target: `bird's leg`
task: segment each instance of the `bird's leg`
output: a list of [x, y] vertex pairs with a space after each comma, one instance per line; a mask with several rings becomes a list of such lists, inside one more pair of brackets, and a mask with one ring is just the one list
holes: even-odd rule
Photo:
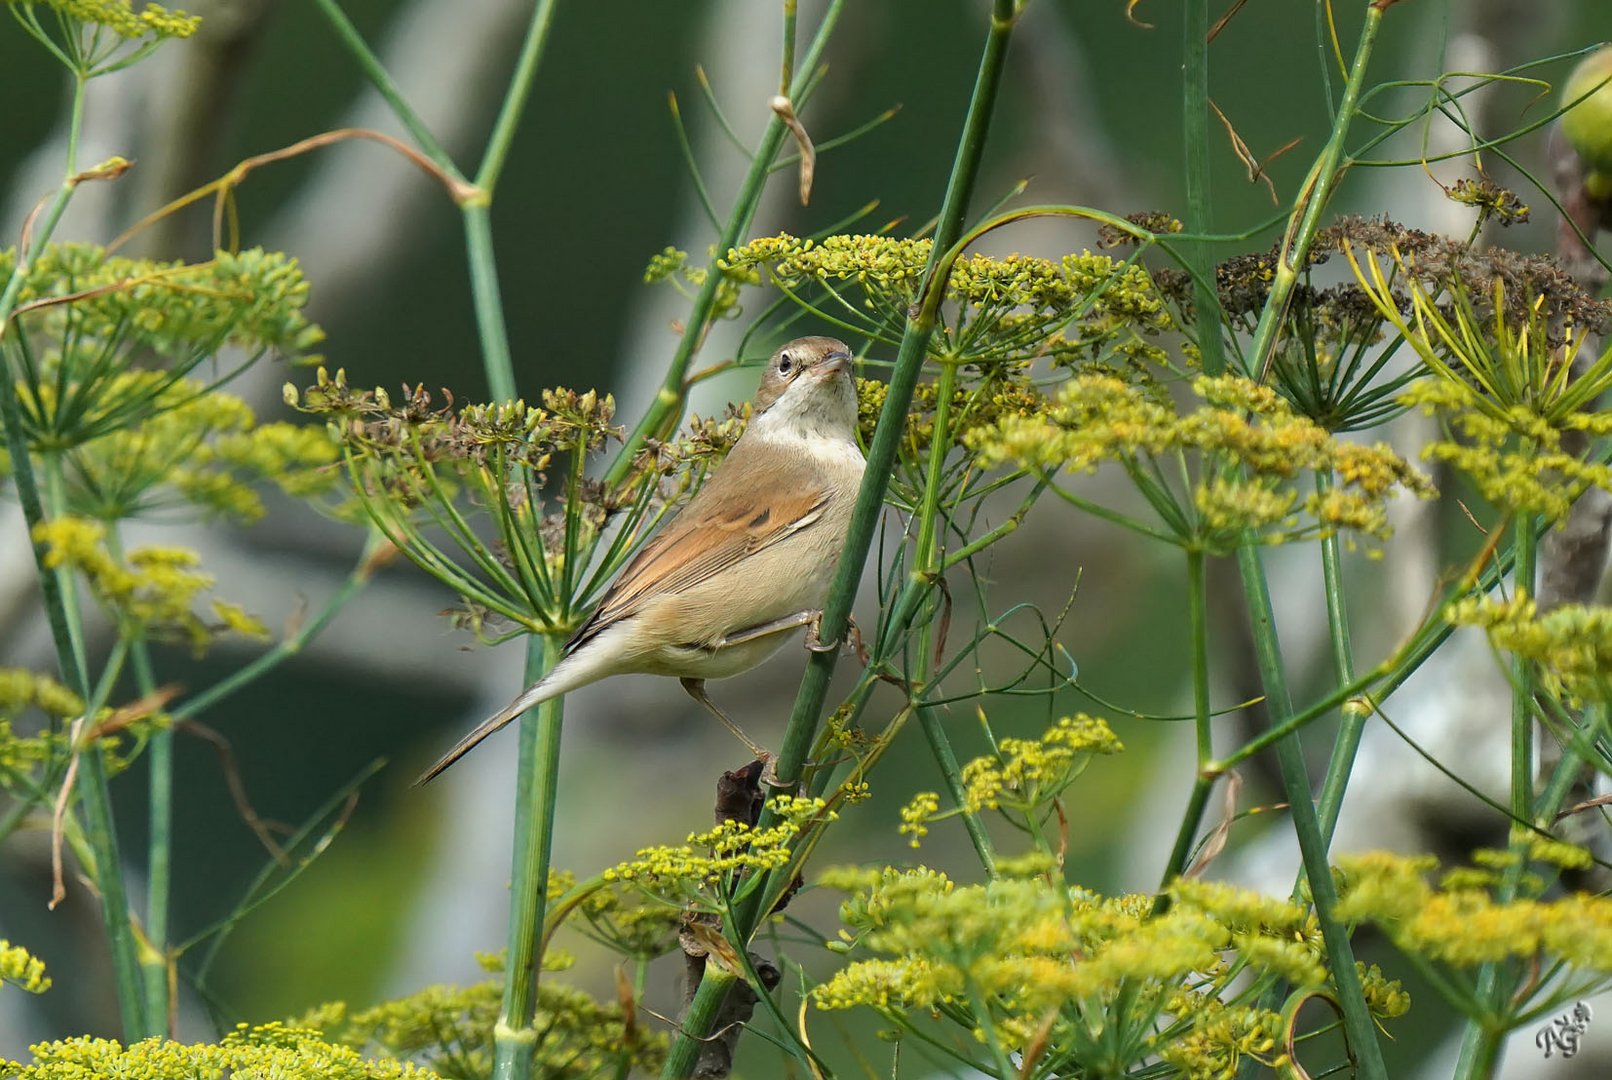
[[781, 787], [775, 766], [775, 755], [755, 742], [738, 727], [705, 693], [705, 679], [685, 678], [679, 679], [683, 689], [714, 716], [738, 738], [757, 759], [763, 763], [761, 782], [770, 787]]
[[798, 612], [764, 623], [736, 631], [729, 635], [719, 638], [708, 646], [713, 651], [797, 628], [804, 625], [810, 627], [822, 614], [818, 611], [807, 610]]

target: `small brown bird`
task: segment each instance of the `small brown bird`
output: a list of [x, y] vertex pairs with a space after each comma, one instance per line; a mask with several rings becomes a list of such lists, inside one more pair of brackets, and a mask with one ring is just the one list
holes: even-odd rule
[[793, 630], [809, 625], [808, 647], [820, 648], [814, 632], [842, 548], [865, 465], [856, 441], [857, 404], [848, 346], [829, 337], [804, 337], [785, 344], [771, 356], [755, 397], [748, 426], [719, 469], [619, 574], [591, 617], [568, 643], [566, 654], [547, 675], [469, 733], [417, 781], [426, 784], [489, 735], [538, 704], [614, 674], [643, 673], [678, 677], [686, 690], [764, 760], [770, 756], [747, 737], [706, 697], [704, 681], [745, 672], [772, 654]]

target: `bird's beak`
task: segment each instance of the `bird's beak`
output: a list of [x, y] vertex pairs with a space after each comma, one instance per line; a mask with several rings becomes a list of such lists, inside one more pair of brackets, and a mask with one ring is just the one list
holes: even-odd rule
[[822, 362], [819, 367], [820, 376], [826, 378], [852, 369], [852, 357], [846, 353], [837, 352], [828, 355]]

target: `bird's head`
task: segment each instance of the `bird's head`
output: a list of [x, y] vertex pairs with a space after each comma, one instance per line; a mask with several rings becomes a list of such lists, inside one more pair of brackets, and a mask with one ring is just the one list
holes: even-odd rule
[[852, 353], [848, 345], [834, 338], [817, 336], [797, 338], [780, 347], [769, 359], [754, 401], [751, 424], [764, 430], [791, 431], [802, 434], [813, 432], [854, 441], [857, 412], [856, 390], [851, 372]]

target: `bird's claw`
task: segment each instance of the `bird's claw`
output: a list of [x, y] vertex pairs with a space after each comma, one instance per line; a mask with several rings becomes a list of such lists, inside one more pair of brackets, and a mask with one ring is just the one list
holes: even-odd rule
[[842, 644], [838, 641], [824, 643], [821, 639], [821, 625], [823, 616], [820, 610], [807, 625], [805, 643], [806, 650], [816, 653], [834, 653]]

